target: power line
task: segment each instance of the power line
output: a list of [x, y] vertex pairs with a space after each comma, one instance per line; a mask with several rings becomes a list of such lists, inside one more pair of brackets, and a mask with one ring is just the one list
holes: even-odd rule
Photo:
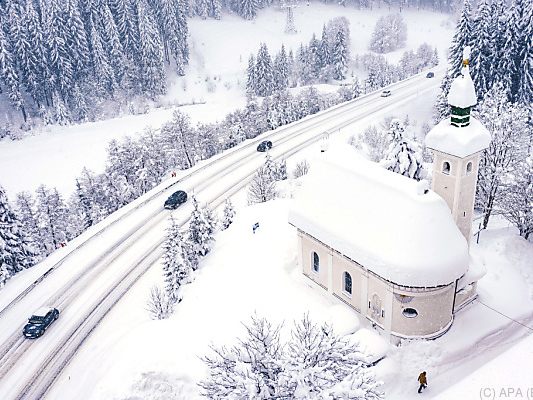
[[519, 321], [499, 311], [484, 303], [478, 299], [475, 299], [475, 300], [489, 309], [497, 313], [513, 322], [514, 322], [528, 329], [533, 332], [533, 328], [527, 325], [526, 325]]

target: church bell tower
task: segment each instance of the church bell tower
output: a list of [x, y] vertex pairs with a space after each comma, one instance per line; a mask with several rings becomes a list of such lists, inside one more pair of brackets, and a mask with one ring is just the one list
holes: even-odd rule
[[470, 115], [471, 108], [477, 103], [477, 97], [474, 85], [469, 72], [470, 47], [466, 46], [463, 52], [463, 64], [461, 75], [453, 79], [447, 99], [451, 109], [451, 117], [438, 123], [428, 134], [425, 140], [426, 146], [434, 152], [432, 190], [441, 196], [449, 206], [456, 224], [470, 245], [473, 212], [477, 181], [477, 175], [481, 152], [489, 146], [491, 140], [491, 136], [484, 126]]

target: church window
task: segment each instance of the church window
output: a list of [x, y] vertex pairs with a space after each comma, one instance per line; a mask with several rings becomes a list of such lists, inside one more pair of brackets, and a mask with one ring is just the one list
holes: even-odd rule
[[445, 174], [450, 174], [451, 170], [451, 167], [449, 162], [445, 161], [443, 164], [442, 168], [442, 172]]
[[413, 308], [405, 308], [404, 310], [403, 308], [402, 314], [407, 318], [414, 318], [418, 316], [418, 312]]
[[352, 279], [351, 275], [347, 272], [344, 272], [344, 291], [349, 294], [352, 294]]
[[467, 175], [472, 173], [472, 162], [468, 162], [466, 168], [466, 173]]
[[319, 272], [320, 262], [318, 254], [315, 252], [313, 252], [313, 270], [318, 273]]

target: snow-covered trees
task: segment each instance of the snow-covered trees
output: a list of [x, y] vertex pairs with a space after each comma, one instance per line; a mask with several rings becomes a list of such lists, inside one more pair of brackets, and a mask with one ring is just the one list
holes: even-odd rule
[[516, 169], [517, 164], [525, 160], [532, 139], [530, 133], [531, 129], [528, 124], [529, 118], [528, 110], [518, 104], [509, 103], [506, 92], [500, 84], [490, 90], [475, 115], [491, 133], [492, 139], [488, 149], [483, 152], [480, 162], [476, 198], [476, 207], [482, 210], [484, 216], [482, 228], [486, 228], [494, 208], [499, 202], [507, 202], [506, 198], [509, 194], [509, 190], [501, 192], [502, 179]]
[[364, 151], [372, 161], [379, 162], [385, 158], [390, 144], [390, 140], [388, 132], [386, 130], [378, 129], [376, 126], [372, 125], [367, 127], [359, 137], [354, 137], [350, 143], [355, 147]]
[[146, 308], [152, 319], [162, 320], [168, 318], [172, 314], [174, 307], [174, 303], [169, 297], [166, 292], [157, 286], [153, 286], [150, 291], [149, 297], [147, 301]]
[[499, 207], [504, 217], [519, 229], [519, 234], [527, 240], [533, 232], [533, 154], [530, 154], [526, 159], [520, 162], [516, 163], [502, 179], [502, 184], [501, 191], [503, 194], [499, 203]]
[[180, 232], [180, 228], [173, 217], [171, 215], [169, 227], [167, 229], [166, 239], [163, 245], [164, 252], [163, 257], [163, 264], [165, 287], [168, 297], [173, 302], [178, 302], [180, 299], [180, 287], [189, 280], [192, 272], [192, 268], [188, 261], [187, 254], [184, 254], [183, 243], [184, 240]]
[[370, 49], [379, 53], [388, 53], [404, 46], [407, 36], [407, 27], [400, 14], [391, 14], [380, 18], [377, 22], [370, 41]]
[[192, 199], [193, 203], [193, 210], [189, 224], [188, 233], [188, 240], [191, 244], [195, 253], [199, 256], [204, 256], [208, 254], [214, 241], [214, 232], [216, 228], [216, 221], [211, 210], [206, 206], [201, 208], [197, 199], [193, 195]]
[[69, 211], [62, 197], [56, 188], [49, 189], [42, 185], [37, 190], [37, 214], [39, 219], [41, 235], [45, 247], [48, 253], [52, 252], [72, 237], [69, 231]]
[[227, 229], [231, 224], [235, 215], [235, 211], [232, 204], [230, 199], [228, 197], [225, 202], [223, 213], [222, 229]]
[[[104, 2], [68, 0], [49, 0], [45, 2], [29, 0], [0, 2], [0, 84], [11, 101], [13, 108], [20, 111], [25, 119], [28, 111], [34, 114], [41, 107], [57, 111], [66, 108], [65, 114], [79, 120], [86, 118], [88, 114], [79, 112], [80, 99], [84, 98], [90, 107], [102, 110], [106, 105], [104, 100], [112, 96], [115, 102], [126, 102], [130, 96], [153, 96], [165, 92], [166, 80], [163, 62], [175, 62], [178, 74], [183, 74], [189, 57], [187, 41], [188, 31], [183, 2], [176, 0], [111, 0]], [[207, 10], [215, 17], [220, 16], [220, 1], [212, 0], [212, 10]], [[57, 118], [57, 122], [69, 122], [69, 119]], [[94, 110], [90, 117], [98, 115], [99, 110]]]
[[382, 162], [384, 167], [392, 171], [416, 180], [420, 180], [425, 176], [422, 163], [422, 152], [420, 146], [413, 139], [409, 139], [405, 133], [405, 128], [402, 122], [394, 118], [391, 122], [389, 132], [388, 130], [390, 144], [388, 150], [386, 158]]
[[533, 52], [530, 38], [533, 33], [531, 18], [533, 7], [530, 2], [522, 0], [513, 0], [507, 3], [499, 1], [480, 1], [477, 14], [472, 14], [470, 0], [465, 0], [462, 13], [450, 49], [448, 63], [448, 71], [441, 85], [441, 92], [438, 97], [435, 107], [435, 123], [450, 115], [446, 100], [452, 80], [460, 73], [463, 48], [468, 45], [472, 47], [471, 73], [479, 100], [483, 99], [493, 86], [501, 84], [508, 90], [507, 95], [511, 101], [529, 105], [533, 98], [532, 84]]
[[0, 289], [9, 278], [26, 268], [33, 266], [37, 262], [36, 252], [32, 247], [30, 239], [22, 229], [22, 225], [9, 203], [4, 189], [0, 185]]
[[274, 88], [274, 76], [272, 60], [269, 54], [268, 49], [265, 43], [262, 43], [258, 52], [255, 65], [254, 72], [255, 93], [259, 96], [267, 96], [271, 95]]
[[363, 365], [358, 345], [336, 335], [330, 326], [314, 324], [306, 315], [292, 330], [291, 337], [287, 342], [283, 342], [280, 337], [281, 325], [275, 326], [266, 319], [254, 316], [249, 324], [244, 324], [247, 335], [231, 348], [212, 346], [213, 354], [204, 356], [203, 360], [209, 368], [209, 376], [200, 383], [204, 395], [211, 399], [272, 399], [276, 398], [297, 399], [343, 399], [376, 400], [383, 399], [384, 395], [374, 377]]
[[251, 182], [248, 189], [248, 200], [249, 204], [265, 202], [273, 199], [277, 197], [277, 192], [276, 187], [275, 180], [269, 172], [263, 166], [258, 169]]

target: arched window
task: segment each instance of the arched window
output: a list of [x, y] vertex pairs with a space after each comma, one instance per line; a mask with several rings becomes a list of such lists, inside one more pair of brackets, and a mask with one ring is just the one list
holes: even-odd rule
[[418, 312], [413, 308], [405, 308], [402, 312], [403, 315], [408, 318], [414, 318], [418, 316]]
[[472, 162], [468, 162], [466, 168], [466, 173], [467, 175], [472, 173]]
[[450, 163], [446, 161], [443, 164], [442, 168], [442, 172], [445, 174], [450, 174], [451, 168]]
[[315, 272], [319, 272], [320, 263], [318, 254], [315, 252], [313, 252], [313, 269]]
[[352, 294], [352, 279], [351, 275], [347, 272], [344, 272], [344, 291], [348, 293], [348, 294]]

